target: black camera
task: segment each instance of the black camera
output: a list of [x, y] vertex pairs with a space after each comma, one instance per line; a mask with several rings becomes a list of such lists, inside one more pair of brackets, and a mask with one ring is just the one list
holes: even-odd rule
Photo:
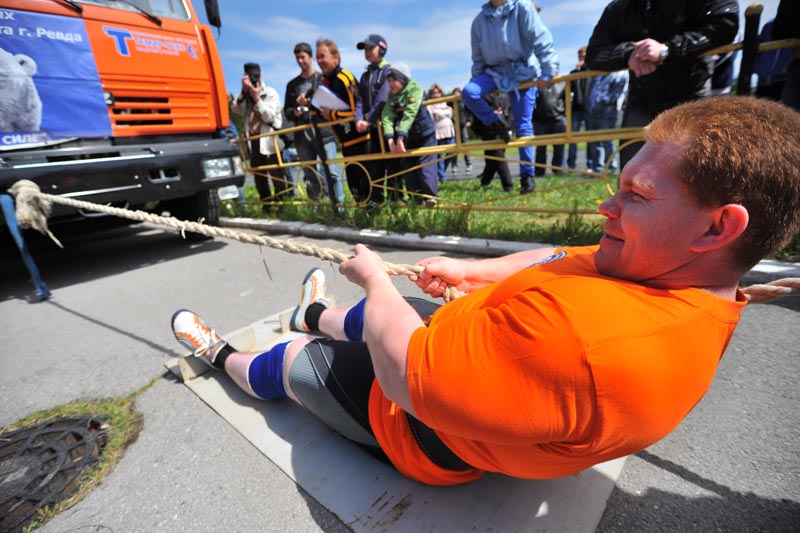
[[260, 65], [256, 63], [244, 63], [244, 69], [245, 73], [249, 76], [251, 82], [254, 87], [257, 86], [261, 76], [261, 72]]

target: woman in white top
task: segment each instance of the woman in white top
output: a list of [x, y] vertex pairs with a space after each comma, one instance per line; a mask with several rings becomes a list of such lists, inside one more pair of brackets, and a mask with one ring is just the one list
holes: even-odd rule
[[[453, 108], [448, 106], [446, 102], [440, 102], [429, 104], [427, 108], [436, 128], [436, 137], [438, 145], [455, 144], [455, 128], [453, 120]], [[440, 183], [446, 181], [446, 167], [453, 163], [452, 154], [440, 154], [438, 164], [438, 179]], [[429, 99], [437, 99], [443, 96], [442, 87], [435, 83], [429, 88]]]

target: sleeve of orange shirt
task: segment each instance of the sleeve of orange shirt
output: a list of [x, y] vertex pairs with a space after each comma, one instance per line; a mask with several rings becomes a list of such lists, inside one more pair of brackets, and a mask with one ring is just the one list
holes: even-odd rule
[[485, 303], [467, 309], [459, 308], [459, 299], [441, 309], [428, 328], [420, 328], [413, 334], [409, 345], [407, 371], [412, 404], [419, 418], [433, 428], [453, 436], [490, 443], [513, 445], [580, 441], [590, 435], [595, 413], [595, 396], [590, 369], [585, 359], [585, 347], [574, 333], [566, 312], [545, 293], [535, 290], [520, 292], [492, 306], [497, 284], [481, 290], [486, 292]]

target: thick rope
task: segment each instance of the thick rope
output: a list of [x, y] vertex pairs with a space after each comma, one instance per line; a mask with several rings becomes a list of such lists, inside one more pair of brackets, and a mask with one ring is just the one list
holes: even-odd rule
[[751, 303], [759, 303], [771, 300], [775, 298], [800, 294], [800, 278], [784, 278], [764, 284], [756, 284], [741, 288], [741, 292], [743, 292]]
[[[354, 257], [334, 249], [321, 247], [310, 243], [295, 242], [238, 232], [197, 222], [184, 221], [171, 217], [167, 217], [142, 211], [125, 209], [42, 193], [36, 183], [28, 180], [19, 180], [8, 191], [15, 196], [17, 205], [17, 216], [20, 227], [35, 229], [50, 236], [59, 246], [64, 247], [48, 229], [46, 220], [51, 208], [52, 203], [104, 213], [131, 220], [159, 225], [179, 230], [184, 237], [186, 231], [197, 233], [209, 237], [220, 237], [250, 244], [256, 244], [296, 254], [315, 257], [338, 264]], [[424, 270], [422, 266], [384, 262], [384, 266], [388, 274], [394, 276], [416, 276]], [[453, 287], [449, 287], [443, 298], [448, 301], [462, 295]]]
[[[220, 237], [245, 243], [261, 245], [291, 253], [315, 257], [339, 264], [354, 257], [336, 250], [317, 246], [313, 244], [282, 240], [233, 231], [228, 229], [205, 225], [201, 222], [190, 222], [136, 210], [130, 210], [42, 193], [36, 183], [28, 180], [19, 180], [8, 190], [16, 198], [18, 222], [21, 228], [32, 228], [51, 237], [59, 246], [64, 248], [47, 227], [47, 219], [53, 202], [67, 206], [101, 212], [136, 221], [160, 225], [179, 230], [184, 237], [186, 230], [210, 237]], [[763, 284], [758, 284], [740, 289], [751, 303], [762, 303], [775, 298], [800, 294], [800, 278], [786, 278]], [[416, 276], [424, 270], [422, 266], [384, 262], [386, 272], [393, 276]], [[447, 288], [442, 297], [446, 302], [464, 295], [452, 286]]]

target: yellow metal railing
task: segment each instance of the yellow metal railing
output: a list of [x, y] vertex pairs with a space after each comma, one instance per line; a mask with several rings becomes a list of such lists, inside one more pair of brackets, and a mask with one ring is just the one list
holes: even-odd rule
[[[620, 145], [607, 161], [612, 161], [622, 148], [631, 143], [643, 140], [645, 128], [621, 128], [587, 131], [572, 131], [570, 90], [565, 90], [566, 133], [515, 138], [506, 143], [500, 140], [463, 142], [460, 129], [456, 127], [456, 144], [441, 145], [414, 149], [402, 154], [393, 154], [385, 151], [385, 141], [379, 153], [329, 159], [328, 163], [342, 165], [343, 171], [347, 166], [377, 159], [391, 159], [443, 153], [445, 159], [468, 153], [473, 157], [485, 158], [480, 152], [485, 150], [512, 149], [528, 146], [567, 144], [587, 142], [620, 141]], [[298, 132], [314, 127], [309, 124], [284, 129], [266, 134], [242, 138], [237, 141], [248, 171], [254, 174], [285, 183], [289, 187], [274, 200], [284, 202], [311, 202], [298, 184], [284, 179], [283, 170], [290, 167], [310, 168], [322, 185], [323, 178], [317, 169], [321, 160], [284, 162], [278, 143], [278, 135]], [[437, 208], [477, 211], [518, 211], [552, 213], [596, 213], [596, 210], [577, 209], [573, 206], [558, 208], [510, 205], [505, 206], [485, 205], [498, 202], [496, 198], [470, 203], [460, 202], [440, 197]], [[583, 179], [543, 188], [537, 188], [535, 193], [542, 193], [558, 189], [578, 186], [595, 181], [601, 181], [609, 194], [613, 194], [614, 188], [609, 181], [609, 167], [602, 172], [585, 171], [504, 158], [490, 156], [489, 159], [514, 163], [528, 163], [535, 166], [582, 175]], [[270, 136], [278, 156], [278, 163], [252, 168], [246, 156], [246, 147], [249, 141]], [[739, 42], [719, 47], [702, 54], [707, 56], [741, 50], [749, 45], [753, 58], [755, 51], [762, 52], [791, 47], [800, 47], [800, 39], [788, 39], [757, 44]], [[550, 83], [564, 82], [606, 74], [601, 71], [585, 71], [554, 77]], [[424, 101], [423, 105], [444, 102], [453, 104], [455, 125], [460, 123], [458, 102], [461, 96], [451, 95]], [[370, 178], [371, 186], [391, 190], [386, 181], [421, 167], [417, 166], [377, 179]], [[758, 3], [748, 7], [748, 24], [757, 26], [762, 7]], [[322, 127], [348, 122], [348, 119], [317, 124]], [[534, 81], [519, 85], [524, 88], [533, 86]], [[752, 68], [746, 69], [743, 64], [741, 72], [752, 72]], [[411, 191], [401, 191], [406, 195], [415, 196]], [[378, 131], [382, 139], [382, 129], [379, 122]], [[503, 198], [514, 198], [513, 194]], [[749, 89], [749, 74], [747, 81]], [[276, 170], [281, 172], [269, 173]]]

